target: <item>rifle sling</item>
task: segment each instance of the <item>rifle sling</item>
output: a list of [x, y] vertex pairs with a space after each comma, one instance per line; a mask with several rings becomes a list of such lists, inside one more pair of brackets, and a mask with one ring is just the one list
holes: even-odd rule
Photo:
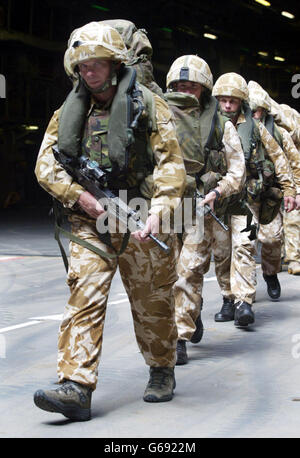
[[106, 244], [116, 252], [114, 253], [109, 253], [105, 252], [99, 248], [92, 244], [76, 236], [71, 232], [66, 230], [59, 225], [61, 224], [60, 211], [58, 205], [55, 199], [53, 199], [53, 208], [55, 220], [55, 231], [54, 236], [59, 246], [60, 250], [63, 260], [66, 271], [68, 272], [68, 261], [66, 253], [60, 239], [60, 234], [61, 234], [70, 240], [91, 251], [100, 256], [105, 258], [114, 259], [121, 255], [125, 250], [128, 244], [130, 233], [129, 231], [124, 235], [121, 246], [120, 250], [116, 251], [112, 244]]

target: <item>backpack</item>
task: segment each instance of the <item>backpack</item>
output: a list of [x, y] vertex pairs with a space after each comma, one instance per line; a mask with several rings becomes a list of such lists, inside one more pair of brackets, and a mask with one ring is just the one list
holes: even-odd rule
[[152, 46], [147, 36], [147, 31], [144, 29], [139, 29], [130, 21], [122, 19], [116, 19], [114, 20], [105, 20], [100, 22], [106, 24], [107, 24], [116, 29], [121, 36], [128, 50], [128, 57], [126, 63], [126, 65], [135, 69], [137, 74], [137, 81], [158, 95], [163, 98], [163, 92], [156, 82], [153, 73], [153, 67], [151, 62], [153, 51]]

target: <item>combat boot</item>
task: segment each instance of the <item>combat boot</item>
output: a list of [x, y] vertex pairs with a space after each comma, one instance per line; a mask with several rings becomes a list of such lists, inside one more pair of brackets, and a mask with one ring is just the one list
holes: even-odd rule
[[251, 304], [250, 304], [246, 302], [239, 302], [235, 307], [235, 314], [234, 318], [235, 320], [234, 324], [238, 326], [248, 326], [246, 325], [251, 324], [255, 322], [254, 314], [251, 308]]
[[274, 300], [279, 298], [281, 294], [281, 289], [279, 281], [277, 275], [269, 275], [263, 274], [263, 277], [267, 284], [267, 291], [270, 298]]
[[57, 389], [44, 391], [40, 390], [36, 391], [34, 395], [34, 402], [38, 408], [51, 412], [57, 412], [63, 414], [64, 416], [73, 420], [82, 421], [90, 420], [91, 416], [91, 396], [92, 392], [91, 388], [82, 385], [76, 382], [70, 381], [66, 381], [60, 385]]
[[234, 300], [230, 299], [226, 297], [223, 297], [223, 305], [220, 311], [221, 312], [216, 313], [214, 318], [216, 322], [225, 322], [234, 320], [235, 311]]
[[174, 372], [174, 368], [164, 367], [150, 367], [150, 376], [144, 395], [143, 399], [147, 402], [163, 402], [172, 400], [173, 396], [173, 392], [176, 385]]
[[176, 352], [177, 358], [176, 365], [183, 365], [188, 363], [188, 359], [186, 347], [186, 341], [184, 340], [178, 340], [177, 343], [176, 348]]

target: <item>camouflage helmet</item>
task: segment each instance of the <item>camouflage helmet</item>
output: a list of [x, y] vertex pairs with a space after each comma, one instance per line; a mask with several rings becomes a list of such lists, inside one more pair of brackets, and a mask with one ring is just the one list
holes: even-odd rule
[[97, 22], [91, 22], [73, 31], [68, 42], [68, 47], [65, 53], [64, 60], [64, 65], [67, 75], [73, 78], [77, 78], [76, 66], [80, 63], [93, 58], [100, 58], [112, 60], [118, 62], [126, 61], [127, 53], [126, 47], [120, 35], [115, 29], [108, 25]]
[[210, 69], [207, 63], [201, 58], [196, 55], [187, 55], [179, 57], [175, 60], [171, 66], [167, 75], [166, 81], [166, 85], [169, 90], [171, 86], [175, 82], [184, 80], [199, 83], [211, 91], [213, 86], [213, 77]]
[[270, 111], [271, 107], [268, 94], [257, 82], [253, 81], [249, 81], [248, 83], [249, 97], [249, 104], [251, 109], [256, 111], [259, 107], [263, 108], [268, 112]]
[[243, 77], [237, 73], [231, 72], [232, 73], [227, 73], [220, 76], [215, 83], [212, 92], [212, 96], [225, 96], [234, 97], [238, 98], [242, 100], [248, 100], [249, 94], [247, 83]]

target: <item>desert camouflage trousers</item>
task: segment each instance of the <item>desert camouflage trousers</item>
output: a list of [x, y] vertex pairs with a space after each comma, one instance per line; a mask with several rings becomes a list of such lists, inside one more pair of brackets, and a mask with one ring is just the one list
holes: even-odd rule
[[[177, 277], [176, 272], [175, 244], [171, 236], [165, 235], [166, 243], [172, 247], [170, 255], [166, 255], [152, 241], [141, 244], [131, 237], [125, 252], [117, 258], [112, 259], [101, 257], [76, 243], [70, 242], [70, 257], [67, 281], [71, 294], [63, 316], [58, 339], [58, 373], [59, 381], [72, 380], [95, 389], [98, 376], [98, 367], [102, 346], [103, 332], [108, 296], [112, 280], [118, 266], [130, 302], [137, 342], [146, 363], [150, 366], [174, 367], [176, 359], [175, 353], [177, 337], [172, 289], [173, 284]], [[111, 254], [113, 250], [100, 241], [95, 224], [72, 215], [72, 233]], [[123, 234], [112, 234], [112, 242], [114, 247], [119, 250]]]
[[177, 267], [178, 279], [174, 285], [175, 308], [177, 329], [179, 339], [190, 340], [195, 330], [195, 321], [199, 315], [201, 306], [204, 276], [209, 270], [212, 252], [214, 256], [215, 269], [219, 285], [223, 296], [231, 298], [230, 281], [231, 241], [231, 236], [230, 231], [226, 232], [211, 216], [204, 217], [204, 228], [203, 239], [199, 240], [195, 234], [196, 228], [183, 235], [182, 244], [178, 251], [178, 258]]
[[294, 262], [300, 263], [300, 210], [295, 210], [289, 213], [284, 212], [284, 238], [285, 258], [285, 262], [289, 263]]
[[[241, 232], [247, 226], [247, 217], [238, 215], [231, 216], [232, 243], [231, 286], [231, 291], [235, 298], [235, 302], [242, 301], [252, 304], [255, 297], [256, 289], [256, 262], [254, 257], [257, 252], [257, 241], [258, 240], [262, 243], [261, 255], [262, 271], [268, 275], [275, 275], [280, 271], [281, 263], [282, 230], [283, 226], [282, 221], [282, 215], [280, 211], [269, 225], [260, 225], [258, 236], [257, 240], [248, 240], [251, 232]], [[257, 221], [258, 206], [253, 206], [251, 209], [254, 215], [252, 220]]]
[[261, 244], [261, 264], [262, 272], [267, 275], [275, 275], [280, 272], [281, 268], [281, 254], [283, 242], [283, 218], [282, 213], [280, 210], [279, 212], [272, 222], [266, 225], [260, 225], [258, 235], [258, 240]]

